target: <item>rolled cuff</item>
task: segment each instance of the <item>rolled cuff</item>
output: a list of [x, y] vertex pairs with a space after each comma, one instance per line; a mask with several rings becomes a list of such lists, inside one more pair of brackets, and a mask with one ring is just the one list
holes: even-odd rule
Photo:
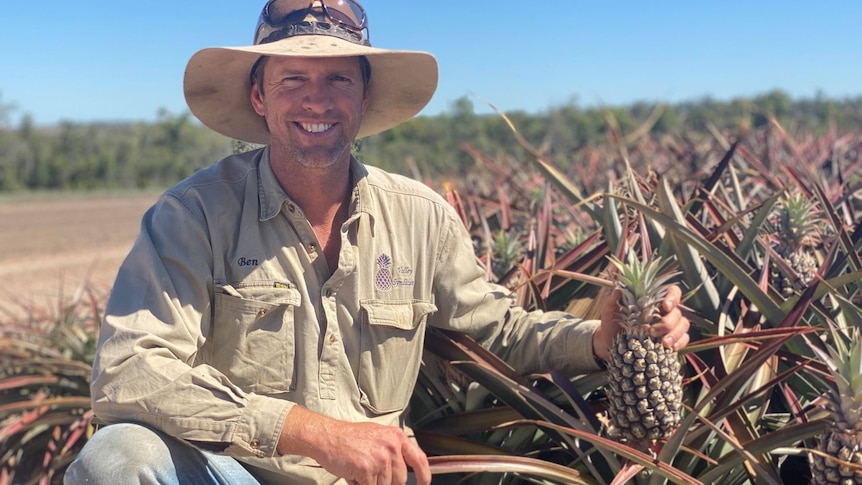
[[600, 365], [596, 362], [593, 346], [593, 334], [600, 325], [600, 321], [596, 320], [583, 320], [574, 325], [569, 326], [566, 330], [565, 337], [565, 355], [557, 357], [554, 367], [563, 371], [568, 375], [572, 376], [601, 370]]
[[225, 450], [225, 454], [237, 457], [252, 457], [265, 458], [278, 456], [276, 450], [283, 426], [288, 413], [296, 404], [292, 402], [252, 394], [248, 396], [248, 407], [244, 413], [229, 447]]

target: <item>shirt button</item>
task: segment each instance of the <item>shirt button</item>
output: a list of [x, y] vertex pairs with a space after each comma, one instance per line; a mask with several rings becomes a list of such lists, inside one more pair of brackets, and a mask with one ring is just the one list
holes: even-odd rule
[[259, 317], [262, 317], [266, 315], [267, 311], [266, 309], [259, 309], [257, 313], [258, 318]]
[[259, 440], [257, 439], [252, 439], [250, 443], [249, 443], [251, 447], [256, 449], [259, 448], [260, 444]]
[[289, 212], [294, 213], [295, 211], [296, 210], [294, 205], [289, 203], [287, 207]]
[[336, 340], [337, 340], [335, 335], [331, 335], [329, 339], [329, 341], [330, 345], [335, 344]]

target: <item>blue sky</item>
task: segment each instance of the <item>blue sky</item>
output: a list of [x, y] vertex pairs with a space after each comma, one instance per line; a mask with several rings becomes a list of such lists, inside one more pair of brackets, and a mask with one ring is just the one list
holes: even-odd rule
[[[364, 0], [370, 22], [372, 43], [378, 47], [429, 51], [437, 57], [440, 68], [439, 90], [423, 114], [434, 115], [448, 110], [453, 100], [470, 95], [477, 112], [488, 112], [486, 100], [505, 110], [539, 112], [566, 103], [622, 105], [635, 101], [685, 101], [709, 96], [720, 100], [759, 94], [779, 87], [795, 98], [813, 97], [819, 92], [833, 98], [862, 96], [862, 1], [744, 1], [590, 2], [575, 0], [532, 2], [501, 0]], [[196, 50], [211, 46], [248, 44], [263, 1], [237, 0], [149, 0], [140, 2], [43, 0], [39, 2], [7, 1], [0, 12], [0, 105], [15, 105], [7, 122], [14, 123], [26, 112], [40, 125], [66, 120], [79, 121], [154, 120], [161, 107], [176, 115], [186, 110], [181, 82], [186, 61]]]

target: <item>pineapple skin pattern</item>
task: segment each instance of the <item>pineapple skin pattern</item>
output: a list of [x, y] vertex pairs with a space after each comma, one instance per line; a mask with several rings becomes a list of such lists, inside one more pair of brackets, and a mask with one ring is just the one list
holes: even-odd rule
[[[825, 394], [825, 409], [829, 418], [828, 432], [822, 436], [816, 453], [809, 453], [813, 483], [817, 485], [862, 485], [862, 445], [862, 334], [857, 333], [852, 340], [852, 345], [829, 349], [830, 356], [821, 355], [829, 367], [835, 382]], [[854, 464], [856, 468], [846, 465], [846, 463]]]
[[667, 438], [679, 425], [682, 402], [682, 384], [680, 359], [677, 352], [663, 346], [660, 339], [649, 336], [649, 327], [661, 319], [660, 305], [667, 293], [669, 281], [676, 273], [661, 272], [663, 264], [659, 257], [642, 264], [637, 259], [624, 263], [614, 257], [610, 260], [617, 268], [615, 286], [620, 290], [619, 309], [614, 318], [623, 329], [616, 335], [609, 351], [607, 392], [610, 404], [609, 415], [612, 426], [609, 433], [612, 438], [628, 443], [651, 442]]
[[635, 333], [620, 333], [615, 338], [607, 366], [609, 374], [608, 394], [611, 408], [610, 415], [613, 426], [610, 434], [621, 441], [630, 442], [649, 441], [667, 438], [680, 424], [681, 386], [680, 363], [676, 352], [663, 346], [657, 339]]
[[[819, 454], [811, 454], [811, 468], [813, 483], [817, 485], [862, 485], [862, 471], [856, 470]], [[860, 437], [859, 432], [834, 430], [827, 433], [822, 437], [818, 448], [819, 452], [844, 462], [848, 462], [858, 466], [862, 466], [862, 449], [860, 449]]]

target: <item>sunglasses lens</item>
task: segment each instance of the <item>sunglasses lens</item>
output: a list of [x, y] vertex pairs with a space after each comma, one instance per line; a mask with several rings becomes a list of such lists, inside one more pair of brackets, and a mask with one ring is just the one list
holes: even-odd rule
[[265, 42], [272, 34], [289, 25], [302, 21], [309, 12], [314, 11], [321, 13], [320, 9], [322, 6], [322, 13], [332, 22], [339, 25], [348, 30], [358, 32], [367, 29], [367, 20], [365, 12], [361, 5], [354, 0], [270, 0], [264, 8], [259, 20], [255, 35], [255, 44]]
[[364, 9], [360, 5], [354, 1], [348, 0], [332, 0], [328, 1], [324, 1], [325, 9], [327, 16], [334, 21], [339, 23], [347, 27], [360, 30], [366, 27], [366, 17]]
[[283, 23], [290, 16], [299, 12], [305, 12], [311, 5], [311, 0], [272, 0], [267, 6], [265, 10], [269, 21], [272, 25], [278, 25]]

